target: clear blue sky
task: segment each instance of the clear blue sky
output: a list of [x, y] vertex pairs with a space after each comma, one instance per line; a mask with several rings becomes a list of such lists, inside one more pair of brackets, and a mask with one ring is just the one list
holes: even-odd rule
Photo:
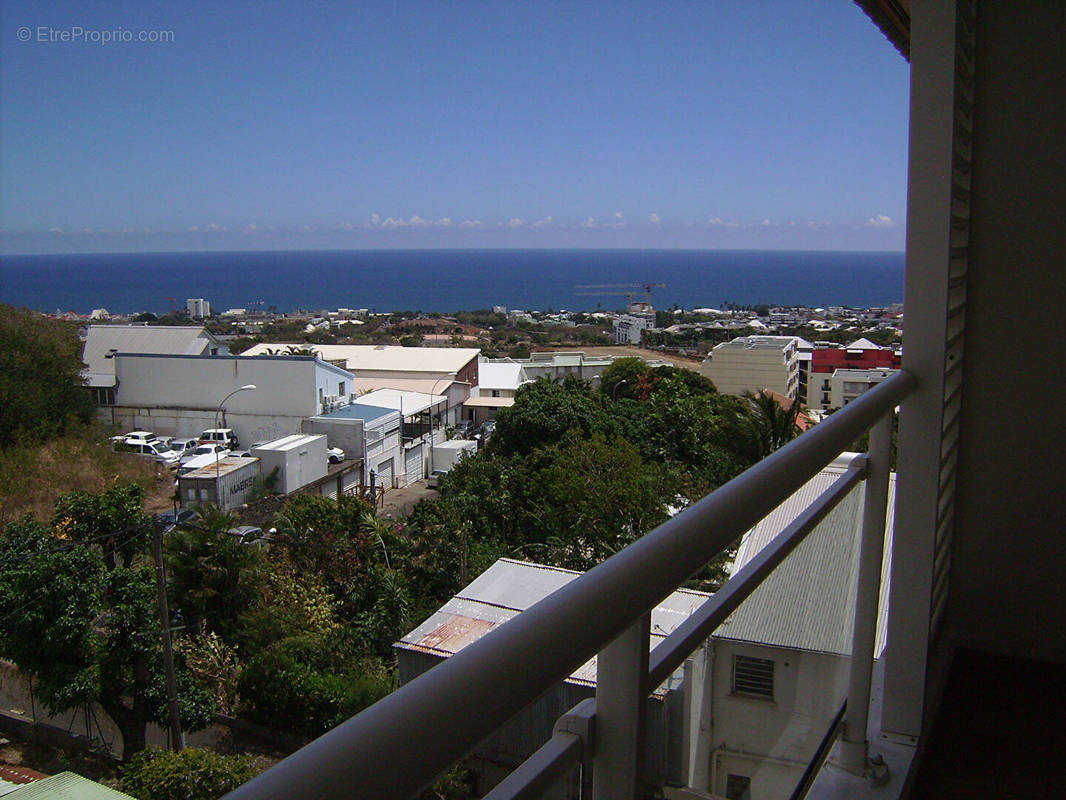
[[[32, 252], [349, 247], [721, 247], [901, 250], [905, 201], [908, 66], [850, 0], [704, 0], [700, 2], [438, 2], [423, 3], [259, 2], [4, 3], [0, 12], [0, 251]], [[168, 42], [83, 41], [91, 36], [139, 37], [142, 31], [171, 38]]]

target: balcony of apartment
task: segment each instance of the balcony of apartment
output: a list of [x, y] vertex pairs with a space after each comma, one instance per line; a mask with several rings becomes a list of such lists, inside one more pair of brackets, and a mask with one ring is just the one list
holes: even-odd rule
[[[762, 462], [630, 546], [234, 792], [232, 798], [351, 796], [373, 798], [407, 798], [594, 656], [597, 667], [596, 696], [559, 716], [544, 744], [487, 795], [494, 799], [535, 797], [575, 771], [588, 797], [617, 799], [649, 796], [643, 774], [647, 699], [802, 547], [834, 509], [858, 492], [864, 497], [854, 584], [837, 587], [847, 598], [852, 632], [839, 711], [818, 733], [809, 767], [790, 794], [817, 798], [1062, 797], [1066, 792], [1059, 762], [1066, 650], [1066, 558], [1060, 385], [1048, 385], [1046, 346], [1062, 339], [1061, 322], [1053, 313], [1033, 313], [1064, 293], [1062, 218], [1066, 218], [1066, 150], [1061, 86], [1066, 85], [1066, 40], [1058, 0], [897, 2], [865, 0], [861, 4], [912, 63], [904, 368]], [[871, 449], [705, 603], [650, 651], [649, 613], [704, 564], [781, 504], [868, 429]], [[878, 604], [891, 418], [900, 406], [896, 489], [888, 604]], [[679, 797], [712, 798], [706, 755], [692, 748]], [[759, 798], [754, 776], [733, 774], [720, 795]], [[886, 648], [877, 660], [879, 618], [884, 618]], [[1016, 389], [1006, 410], [1000, 388], [1008, 380]], [[762, 708], [779, 697], [737, 697]]]

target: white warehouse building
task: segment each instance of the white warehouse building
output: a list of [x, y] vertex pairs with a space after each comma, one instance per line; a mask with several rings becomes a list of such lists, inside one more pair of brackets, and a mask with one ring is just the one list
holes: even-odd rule
[[[114, 356], [116, 383], [115, 403], [100, 410], [118, 430], [145, 429], [164, 436], [191, 437], [214, 426], [219, 404], [226, 400], [219, 426], [233, 428], [244, 446], [300, 432], [303, 420], [348, 402], [354, 379], [350, 372], [310, 356], [264, 356], [253, 358], [230, 356], [195, 356], [119, 353]], [[227, 399], [227, 395], [245, 385], [254, 385], [256, 390], [238, 391]]]

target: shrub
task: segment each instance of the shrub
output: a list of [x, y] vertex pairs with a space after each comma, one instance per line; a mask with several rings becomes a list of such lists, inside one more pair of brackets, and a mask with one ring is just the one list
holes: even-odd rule
[[327, 636], [299, 636], [282, 640], [251, 660], [242, 672], [238, 684], [240, 696], [249, 706], [247, 716], [259, 723], [311, 736], [320, 734], [334, 727], [391, 692], [393, 688], [393, 679], [378, 659], [359, 655], [348, 632], [343, 630]]
[[215, 800], [249, 780], [267, 766], [261, 759], [244, 755], [223, 755], [197, 748], [188, 748], [179, 753], [151, 748], [142, 751], [133, 757], [124, 769], [122, 779], [123, 791], [141, 800]]

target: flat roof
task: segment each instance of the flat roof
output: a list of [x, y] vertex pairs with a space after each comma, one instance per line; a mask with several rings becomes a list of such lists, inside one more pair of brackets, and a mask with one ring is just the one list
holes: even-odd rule
[[297, 447], [302, 446], [318, 439], [324, 438], [324, 434], [292, 434], [253, 448], [257, 450], [278, 451], [287, 451]]
[[359, 404], [400, 411], [405, 416], [422, 412], [446, 401], [447, 397], [440, 395], [434, 395], [418, 392], [410, 392], [393, 389], [378, 389], [359, 397]]
[[[348, 370], [370, 370], [456, 373], [481, 354], [479, 348], [424, 347], [406, 347], [391, 345], [310, 345], [304, 343], [293, 346], [312, 349], [323, 359], [334, 361], [344, 360]], [[241, 356], [257, 356], [269, 349], [286, 348], [286, 343], [257, 344], [245, 352]]]
[[335, 419], [356, 419], [366, 421], [371, 421], [397, 412], [393, 409], [359, 403], [352, 403], [340, 407], [331, 412], [319, 416], [320, 418]]
[[205, 478], [213, 479], [217, 477], [224, 476], [259, 461], [257, 457], [248, 457], [227, 456], [217, 460], [217, 472], [215, 463], [209, 464], [179, 477], [179, 481], [190, 478], [200, 479]]

